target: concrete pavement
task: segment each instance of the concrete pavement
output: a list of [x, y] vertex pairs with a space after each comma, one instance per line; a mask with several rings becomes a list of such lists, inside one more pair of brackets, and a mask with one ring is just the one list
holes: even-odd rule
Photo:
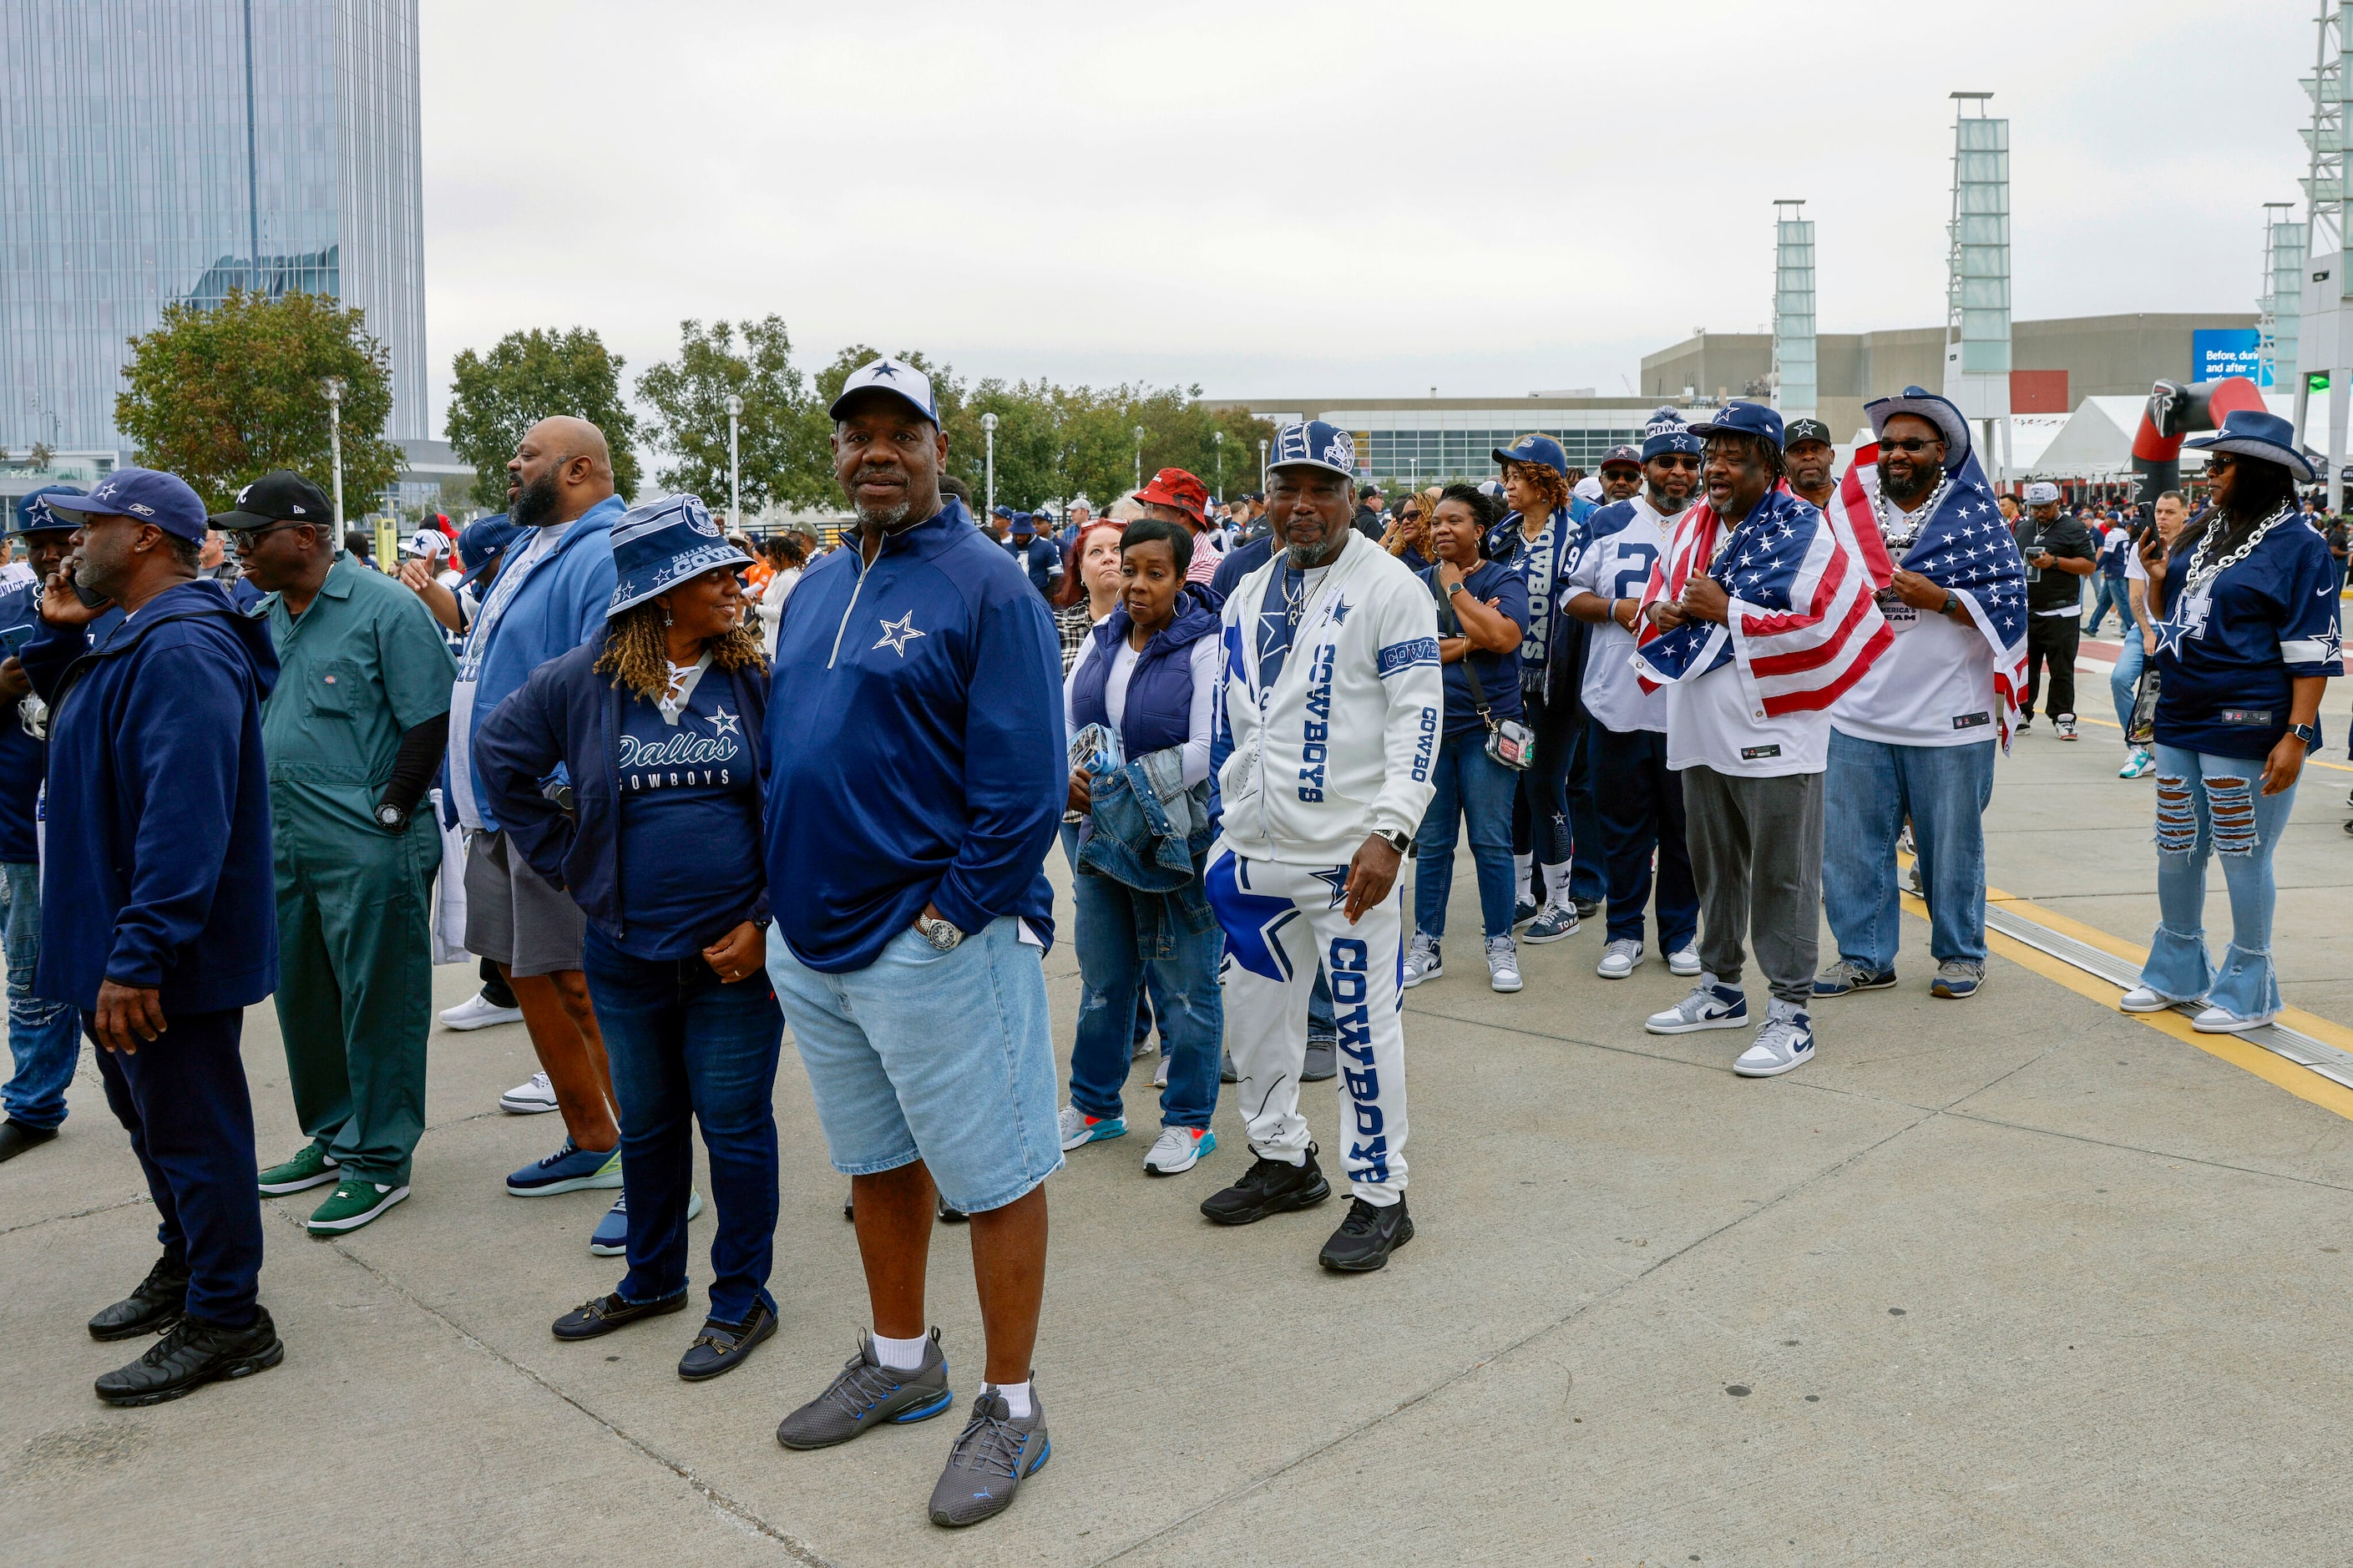
[[[1055, 1454], [1006, 1517], [964, 1534], [933, 1530], [922, 1508], [958, 1423], [945, 1418], [813, 1455], [781, 1450], [773, 1426], [838, 1369], [865, 1316], [855, 1252], [798, 1068], [789, 1052], [776, 1090], [784, 1152], [777, 1279], [784, 1331], [734, 1375], [690, 1387], [671, 1370], [697, 1320], [681, 1315], [580, 1346], [554, 1342], [547, 1322], [618, 1278], [585, 1248], [604, 1197], [507, 1198], [499, 1179], [561, 1138], [556, 1118], [501, 1116], [495, 1097], [533, 1067], [521, 1027], [434, 1037], [428, 1131], [407, 1205], [342, 1242], [311, 1242], [299, 1224], [318, 1194], [271, 1203], [263, 1292], [289, 1348], [280, 1369], [147, 1411], [100, 1406], [89, 1381], [139, 1349], [90, 1342], [82, 1320], [139, 1279], [154, 1254], [152, 1209], [86, 1062], [64, 1138], [0, 1169], [0, 1479], [13, 1562], [576, 1563], [586, 1560], [848, 1564], [1254, 1563], [2196, 1563], [2332, 1561], [2343, 1555], [2349, 1371], [2333, 1334], [2353, 1272], [2353, 1091], [2315, 1102], [2007, 956], [1974, 1002], [1932, 1001], [1922, 923], [1907, 918], [1900, 988], [1824, 1005], [1815, 1064], [1763, 1084], [1728, 1074], [1740, 1035], [1648, 1037], [1640, 1018], [1683, 992], [1655, 958], [1626, 983], [1594, 978], [1599, 929], [1524, 953], [1528, 988], [1496, 997], [1461, 966], [1408, 997], [1417, 1239], [1379, 1276], [1335, 1279], [1313, 1261], [1341, 1205], [1229, 1232], [1200, 1222], [1193, 1205], [1247, 1165], [1238, 1119], [1220, 1106], [1220, 1151], [1185, 1178], [1146, 1181], [1150, 1091], [1129, 1098], [1134, 1136], [1082, 1150], [1052, 1185], [1055, 1252], [1037, 1370]], [[2155, 921], [2147, 781], [2117, 781], [2116, 738], [2090, 725], [2077, 746], [2030, 733], [2000, 770], [1989, 824], [1994, 885], [2136, 943]], [[2293, 1000], [2353, 1025], [2341, 931], [2353, 844], [2337, 827], [2348, 773], [2312, 769], [2281, 857], [2281, 961]], [[963, 1231], [934, 1234], [934, 1304], [960, 1396], [973, 1391], [980, 1341]], [[246, 1049], [266, 1160], [298, 1147], [271, 1010], [249, 1015]], [[1076, 979], [1067, 944], [1046, 961], [1065, 1051]], [[1467, 859], [1451, 900], [1458, 935], [1476, 928]], [[2329, 700], [2330, 760], [2342, 761], [2348, 703]], [[1320, 1086], [1309, 1097], [1330, 1145], [1337, 1110]], [[445, 1005], [470, 988], [455, 967], [439, 972]]]

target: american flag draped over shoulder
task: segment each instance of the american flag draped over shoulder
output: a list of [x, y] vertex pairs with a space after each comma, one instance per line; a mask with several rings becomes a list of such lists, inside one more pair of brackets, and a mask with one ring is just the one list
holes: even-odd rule
[[[2027, 619], [2025, 563], [1973, 449], [1947, 480], [1944, 490], [1900, 562], [1902, 566], [1956, 594], [1992, 651], [1999, 738], [2007, 754], [2025, 682]], [[1877, 521], [1878, 447], [1874, 442], [1857, 449], [1831, 507], [1862, 548], [1889, 560]], [[1892, 577], [1893, 564], [1874, 574], [1883, 585]]]
[[1852, 541], [1813, 507], [1782, 488], [1776, 488], [1737, 526], [1726, 531], [1709, 505], [1700, 502], [1677, 520], [1665, 554], [1653, 570], [1642, 604], [1679, 599], [1694, 575], [1713, 575], [1730, 597], [1726, 626], [1693, 620], [1662, 632], [1644, 615], [1632, 658], [1639, 683], [1646, 692], [1736, 663], [1753, 713], [1767, 718], [1828, 709], [1867, 671], [1894, 638], [1873, 598], [1875, 584]]

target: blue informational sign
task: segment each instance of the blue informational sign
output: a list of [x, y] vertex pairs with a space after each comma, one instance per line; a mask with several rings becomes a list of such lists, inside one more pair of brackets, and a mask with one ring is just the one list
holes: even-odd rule
[[2253, 328], [2193, 330], [2192, 381], [2211, 382], [2239, 374], [2256, 381], [2260, 386], [2270, 387], [2272, 380], [2261, 373], [2259, 331]]

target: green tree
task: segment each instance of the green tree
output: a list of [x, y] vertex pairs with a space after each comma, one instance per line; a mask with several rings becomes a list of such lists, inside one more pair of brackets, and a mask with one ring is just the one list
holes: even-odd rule
[[637, 393], [655, 412], [647, 437], [678, 460], [659, 471], [658, 481], [671, 491], [692, 491], [715, 509], [726, 507], [729, 496], [727, 397], [741, 396], [744, 405], [739, 424], [739, 474], [744, 509], [748, 514], [773, 501], [797, 507], [823, 507], [839, 496], [831, 479], [821, 413], [814, 408], [803, 374], [792, 364], [789, 336], [784, 321], [773, 313], [758, 321], [681, 322], [681, 346], [679, 358], [659, 363], [638, 378]]
[[639, 489], [636, 419], [623, 402], [621, 374], [627, 361], [607, 352], [594, 330], [576, 327], [563, 331], [534, 330], [508, 333], [484, 356], [466, 349], [456, 357], [445, 433], [456, 454], [478, 471], [471, 496], [479, 506], [504, 509], [507, 483], [505, 467], [522, 434], [542, 418], [564, 414], [589, 420], [603, 431], [610, 451], [617, 491], [627, 500]]
[[277, 297], [233, 289], [216, 308], [168, 303], [155, 330], [130, 340], [131, 358], [122, 374], [129, 386], [116, 397], [115, 425], [131, 438], [138, 463], [180, 475], [212, 510], [227, 510], [240, 488], [267, 472], [287, 468], [326, 487], [332, 484], [330, 408], [323, 383], [339, 376], [346, 384], [340, 410], [343, 481], [351, 512], [364, 512], [370, 499], [394, 483], [404, 463], [402, 451], [382, 435], [393, 405], [388, 354], [364, 330], [364, 312], [324, 296], [293, 291]]

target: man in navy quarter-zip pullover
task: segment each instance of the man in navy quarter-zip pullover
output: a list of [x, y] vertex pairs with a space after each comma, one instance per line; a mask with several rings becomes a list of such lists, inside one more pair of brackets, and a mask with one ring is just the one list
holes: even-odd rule
[[945, 1413], [954, 1399], [937, 1330], [925, 1331], [923, 1287], [935, 1196], [969, 1215], [987, 1344], [983, 1382], [929, 1506], [934, 1523], [969, 1525], [1001, 1511], [1050, 1451], [1029, 1368], [1042, 1295], [1047, 1231], [1044, 1179], [1060, 1167], [1057, 1078], [1039, 957], [1051, 938], [1052, 893], [1042, 868], [1066, 795], [1059, 639], [1044, 603], [1019, 565], [940, 486], [947, 448], [927, 376], [904, 362], [881, 358], [857, 370], [831, 406], [836, 474], [861, 521], [856, 542], [813, 563], [789, 600], [777, 630], [776, 681], [793, 697], [768, 709], [766, 854], [776, 924], [767, 966], [806, 1068], [835, 1167], [851, 1177], [854, 1218], [870, 1292], [873, 1329], [828, 1389], [784, 1420], [778, 1441], [797, 1450], [843, 1443], [880, 1422], [903, 1423]]

